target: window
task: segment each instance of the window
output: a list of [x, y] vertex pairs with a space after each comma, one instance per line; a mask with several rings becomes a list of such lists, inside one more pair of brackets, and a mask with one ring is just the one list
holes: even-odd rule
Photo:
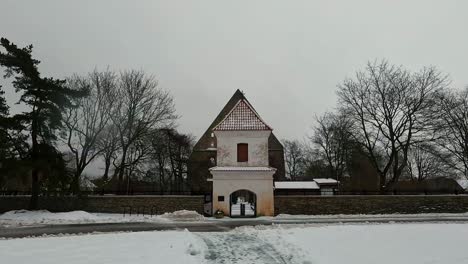
[[237, 144], [237, 161], [240, 162], [247, 162], [248, 160], [248, 144], [244, 143], [241, 143]]
[[218, 201], [220, 202], [224, 202], [224, 196], [218, 196]]

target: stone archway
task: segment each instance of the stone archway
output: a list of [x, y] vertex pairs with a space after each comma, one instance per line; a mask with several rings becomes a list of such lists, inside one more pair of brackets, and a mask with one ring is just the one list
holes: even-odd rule
[[257, 215], [256, 210], [257, 198], [255, 193], [251, 191], [244, 189], [235, 191], [230, 194], [230, 217], [254, 217]]

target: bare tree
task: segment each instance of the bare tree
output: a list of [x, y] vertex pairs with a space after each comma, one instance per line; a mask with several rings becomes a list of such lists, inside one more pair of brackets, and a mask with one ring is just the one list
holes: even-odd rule
[[320, 117], [316, 117], [316, 125], [314, 128], [314, 133], [310, 140], [318, 147], [318, 152], [322, 159], [326, 161], [330, 172], [330, 176], [339, 181], [344, 175], [346, 168], [347, 158], [348, 158], [352, 142], [352, 122], [343, 111], [337, 114], [331, 113], [326, 113]]
[[287, 177], [293, 181], [297, 180], [300, 176], [304, 176], [305, 149], [302, 143], [297, 140], [283, 140], [282, 142], [284, 147], [284, 151], [286, 167], [286, 171]]
[[80, 177], [85, 169], [103, 150], [99, 147], [97, 143], [103, 135], [104, 128], [109, 124], [110, 114], [113, 107], [113, 100], [108, 100], [108, 98], [114, 97], [114, 93], [116, 88], [115, 75], [109, 71], [99, 72], [96, 70], [85, 76], [73, 76], [68, 81], [70, 87], [76, 90], [87, 89], [90, 94], [86, 97], [82, 97], [75, 100], [77, 107], [68, 109], [65, 114], [64, 121], [65, 126], [64, 131], [67, 145], [73, 155], [75, 171], [71, 188], [74, 193], [79, 192], [80, 186]]
[[453, 91], [447, 90], [441, 93], [438, 99], [438, 105], [435, 112], [439, 114], [438, 119], [440, 125], [437, 132], [440, 136], [438, 141], [439, 145], [449, 156], [446, 160], [452, 167], [462, 174], [468, 179], [468, 86], [463, 91]]
[[108, 181], [111, 167], [114, 165], [118, 157], [118, 152], [120, 148], [118, 135], [116, 127], [111, 123], [106, 126], [102, 132], [100, 137], [97, 142], [98, 147], [100, 150], [100, 155], [104, 162], [104, 172], [102, 178], [103, 181], [106, 182]]
[[187, 189], [188, 180], [187, 177], [187, 167], [188, 161], [194, 142], [193, 137], [190, 135], [182, 134], [171, 128], [172, 129], [159, 129], [154, 131], [152, 137], [152, 141], [153, 155], [152, 160], [153, 165], [151, 174], [156, 176], [161, 191], [182, 191]]
[[140, 138], [133, 143], [128, 150], [127, 155], [126, 166], [124, 170], [126, 184], [125, 190], [127, 195], [130, 193], [131, 183], [134, 180], [140, 180], [145, 173], [146, 168], [146, 163], [148, 162], [152, 155], [151, 155], [153, 150], [151, 144], [151, 140], [149, 136], [144, 137]]
[[438, 150], [434, 144], [430, 143], [418, 143], [411, 146], [409, 152], [407, 166], [408, 173], [412, 180], [421, 181], [431, 178], [449, 176], [452, 174], [450, 169], [445, 161], [446, 160], [446, 156]]
[[153, 76], [149, 76], [142, 71], [131, 70], [120, 73], [118, 95], [116, 98], [116, 106], [111, 116], [114, 126], [116, 127], [119, 140], [120, 150], [119, 161], [116, 168], [116, 174], [119, 184], [119, 191], [122, 191], [122, 182], [126, 169], [135, 162], [129, 160], [129, 151], [138, 141], [147, 136], [154, 129], [169, 126], [176, 118], [173, 100], [170, 94], [166, 91], [157, 87], [157, 82]]
[[[351, 113], [359, 132], [358, 137], [380, 177], [380, 183], [381, 189], [391, 188], [398, 179], [407, 165], [409, 148], [412, 144], [428, 139], [426, 120], [425, 110], [431, 107], [434, 103], [433, 98], [434, 94], [448, 85], [447, 76], [442, 74], [433, 67], [423, 68], [420, 72], [412, 73], [400, 67], [390, 65], [387, 61], [368, 63], [365, 71], [357, 73], [354, 79], [346, 79], [339, 87], [338, 94], [340, 103], [347, 112]], [[377, 155], [381, 151], [385, 152], [384, 157]]]

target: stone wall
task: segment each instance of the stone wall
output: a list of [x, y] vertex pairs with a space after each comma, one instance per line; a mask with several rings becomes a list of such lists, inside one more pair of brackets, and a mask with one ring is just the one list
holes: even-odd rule
[[[404, 214], [415, 213], [457, 213], [468, 212], [468, 195], [395, 195], [337, 196], [283, 196], [279, 195], [274, 197], [275, 201], [275, 214], [307, 214], [311, 215], [326, 214], [381, 214], [400, 213]], [[44, 209], [57, 212], [62, 211], [82, 210], [92, 212], [122, 213], [132, 208], [133, 212], [145, 210], [146, 215], [152, 211], [156, 214], [186, 209], [203, 213], [204, 196], [90, 196], [81, 198], [73, 197], [40, 197], [39, 202], [40, 209]], [[29, 196], [0, 196], [0, 213], [12, 210], [24, 209], [28, 208]]]
[[[57, 212], [63, 211], [82, 210], [90, 212], [120, 213], [127, 212], [132, 209], [133, 213], [138, 211], [147, 213], [160, 214], [167, 212], [171, 212], [179, 210], [192, 210], [202, 214], [203, 210], [204, 196], [170, 196], [95, 196], [79, 197], [39, 197], [39, 208]], [[12, 210], [27, 209], [29, 201], [29, 196], [0, 196], [0, 213]]]
[[368, 195], [366, 196], [275, 196], [275, 214], [306, 214], [310, 215], [329, 214], [385, 214], [398, 213], [405, 214], [428, 213], [459, 213], [468, 212], [468, 195], [384, 195]]

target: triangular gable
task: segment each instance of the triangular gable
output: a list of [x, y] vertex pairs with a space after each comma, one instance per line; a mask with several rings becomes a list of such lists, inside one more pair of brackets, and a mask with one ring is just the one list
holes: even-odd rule
[[232, 109], [219, 124], [214, 127], [213, 130], [231, 130], [239, 131], [254, 130], [273, 130], [263, 121], [255, 110], [245, 98], [243, 98], [237, 102], [237, 103]]

